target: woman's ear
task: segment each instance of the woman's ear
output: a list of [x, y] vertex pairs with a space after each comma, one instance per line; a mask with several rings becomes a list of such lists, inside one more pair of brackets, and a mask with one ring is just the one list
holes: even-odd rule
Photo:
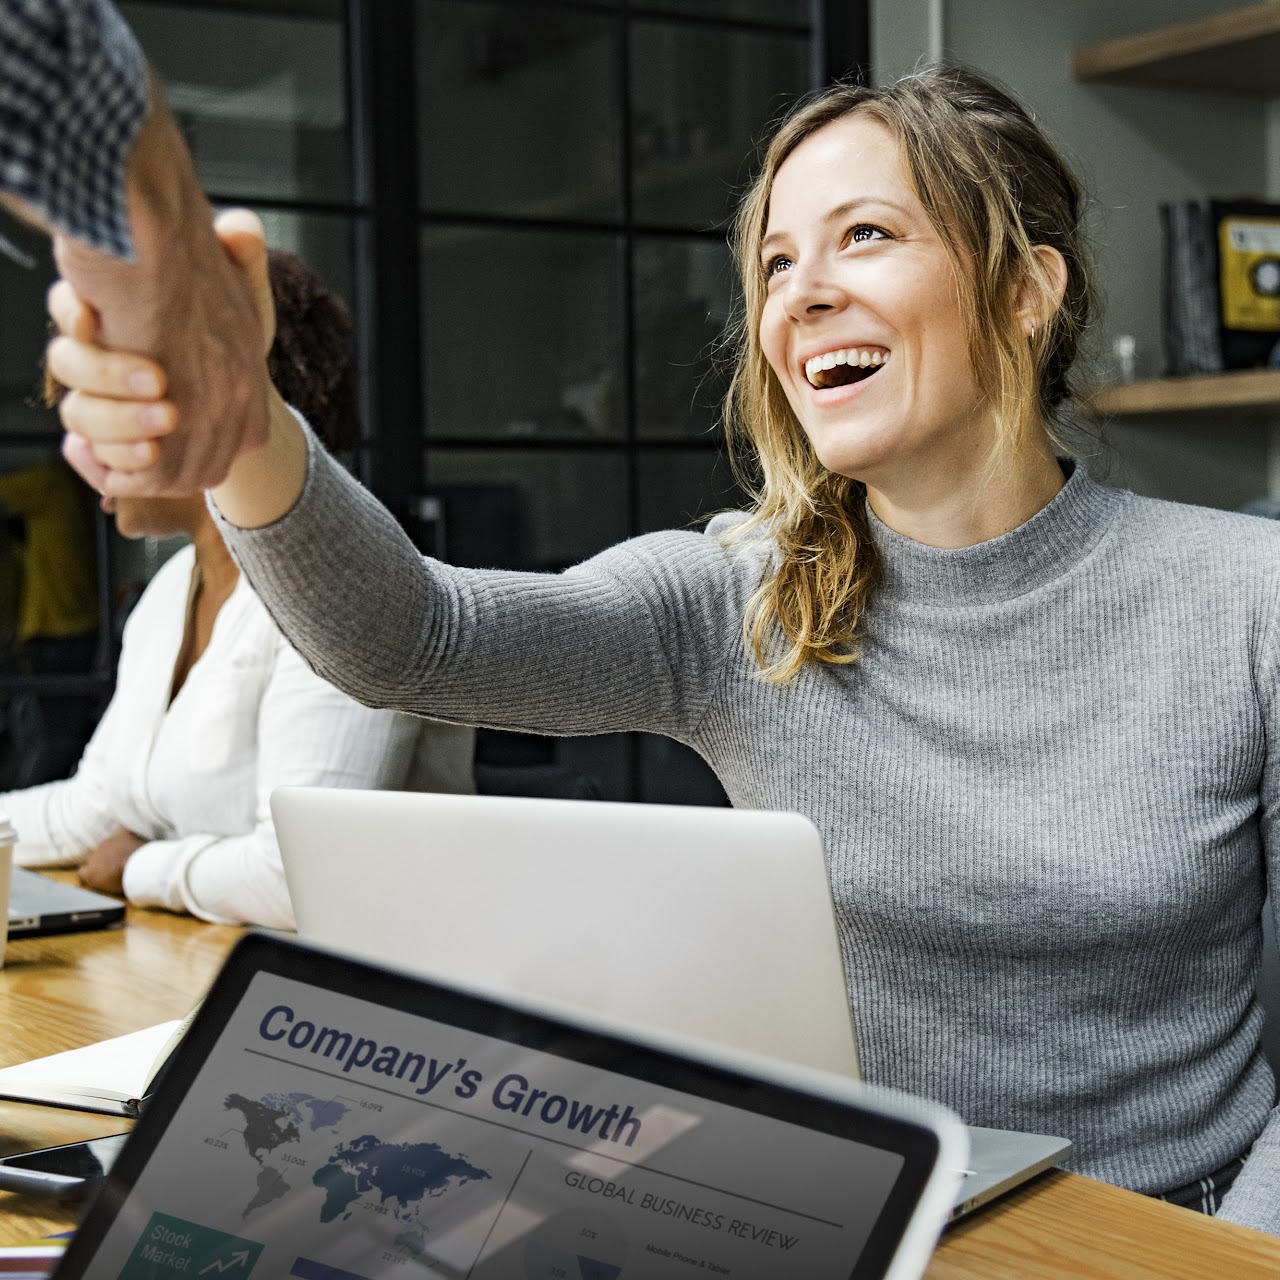
[[1061, 304], [1067, 287], [1068, 269], [1062, 254], [1052, 246], [1038, 245], [1032, 249], [1037, 261], [1036, 278], [1023, 281], [1018, 294], [1018, 312], [1024, 333], [1029, 337], [1044, 327]]

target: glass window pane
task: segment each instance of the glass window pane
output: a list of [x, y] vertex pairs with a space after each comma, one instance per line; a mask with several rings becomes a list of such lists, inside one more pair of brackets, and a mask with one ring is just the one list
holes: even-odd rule
[[352, 219], [344, 215], [306, 213], [257, 207], [256, 212], [263, 222], [269, 248], [294, 252], [315, 271], [332, 291], [341, 297], [355, 315], [355, 297]]
[[667, 10], [687, 14], [792, 25], [806, 27], [810, 20], [811, 0], [644, 0], [644, 7], [655, 10]]
[[[33, 680], [30, 688], [16, 688], [0, 694], [0, 791], [15, 790], [68, 778], [74, 772], [109, 697], [108, 693], [61, 693]], [[80, 665], [42, 674], [49, 675], [74, 675], [89, 670]]]
[[[0, 791], [66, 778], [73, 770], [100, 714], [107, 690], [93, 677], [100, 647], [96, 513], [97, 497], [60, 458], [61, 429], [55, 412], [42, 406], [43, 355], [49, 332], [44, 296], [54, 275], [47, 239], [6, 218], [0, 231], [37, 264], [29, 270], [0, 255], [0, 499]], [[78, 677], [73, 692], [57, 688], [59, 682]], [[16, 434], [32, 437], [18, 444]]]
[[[17, 672], [17, 651], [20, 641], [20, 628], [23, 611], [23, 594], [28, 585], [24, 574], [25, 524], [22, 515], [0, 503], [0, 668], [11, 675]], [[0, 485], [13, 473], [8, 470], [14, 460], [6, 457], [3, 462], [5, 470], [0, 472]]]
[[[63, 460], [55, 440], [46, 446], [7, 446], [0, 450], [0, 652], [17, 651], [24, 658], [19, 668], [24, 674], [63, 674], [90, 670], [99, 621], [96, 530], [98, 497]], [[67, 640], [69, 644], [44, 643]]]
[[718, 30], [694, 26], [635, 22], [632, 29], [631, 54], [633, 212], [637, 222], [703, 228], [721, 225], [731, 215], [734, 199], [751, 175], [753, 148], [769, 122], [808, 87], [808, 40], [804, 37]]
[[671, 739], [651, 734], [637, 734], [640, 744], [641, 790], [640, 800], [653, 803], [723, 806], [729, 803], [722, 787], [709, 766], [690, 748]]
[[500, 449], [482, 450], [434, 449], [427, 454], [426, 501], [419, 510], [426, 522], [414, 531], [423, 547], [454, 564], [481, 567], [558, 571], [626, 538], [626, 458], [619, 452], [541, 448], [537, 451]]
[[554, 738], [554, 752], [556, 763], [590, 779], [599, 791], [603, 799], [614, 801], [631, 800], [630, 760], [627, 734], [609, 734], [586, 737]]
[[612, 219], [619, 215], [618, 22], [613, 18], [520, 3], [482, 4], [427, 0], [418, 7], [419, 176], [422, 205], [427, 209], [495, 213], [553, 219]]
[[639, 450], [636, 458], [639, 532], [695, 526], [717, 512], [728, 509], [745, 509], [749, 500], [735, 482], [728, 459], [723, 452], [699, 449], [661, 450]]
[[116, 613], [116, 629], [119, 633], [142, 592], [166, 561], [189, 543], [186, 536], [125, 538], [118, 533], [113, 524], [109, 542]]
[[633, 266], [635, 307], [636, 429], [639, 436], [662, 438], [700, 436], [717, 430], [721, 403], [727, 387], [728, 373], [723, 353], [717, 356], [716, 346], [731, 316], [736, 296], [736, 283], [728, 247], [723, 241], [644, 237], [636, 239]]
[[120, 6], [164, 84], [170, 103], [196, 160], [202, 183], [208, 191], [238, 197], [347, 199], [351, 193], [344, 24], [333, 4], [308, 5], [309, 14], [220, 10], [206, 5], [127, 3]]
[[626, 800], [631, 798], [630, 734], [612, 734], [584, 737], [555, 737], [481, 729], [476, 736], [475, 781], [480, 795], [506, 795], [549, 798]]
[[[45, 296], [56, 275], [50, 254], [48, 237], [34, 232], [8, 217], [0, 225], [0, 232], [36, 264], [29, 269], [0, 254], [0, 439], [18, 432], [48, 434], [53, 442], [59, 437], [60, 428], [56, 414], [41, 405], [44, 352], [49, 333]], [[9, 468], [18, 465], [9, 458], [8, 448], [0, 461]]]
[[618, 390], [620, 241], [612, 235], [580, 232], [511, 231], [461, 226], [432, 226], [423, 233], [423, 328], [427, 433], [434, 437], [551, 438], [611, 437], [619, 434]]
[[42, 447], [7, 446], [0, 450], [0, 789], [28, 786], [67, 777], [73, 770], [97, 720], [107, 687], [94, 677], [100, 646], [96, 513], [97, 497], [61, 458], [55, 440]]

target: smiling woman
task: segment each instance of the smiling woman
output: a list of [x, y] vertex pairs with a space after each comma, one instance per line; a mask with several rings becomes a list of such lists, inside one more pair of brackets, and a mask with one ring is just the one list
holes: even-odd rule
[[[1236, 1222], [1280, 1234], [1280, 1117], [1256, 993], [1264, 899], [1280, 863], [1280, 525], [1144, 499], [1096, 484], [1082, 463], [1054, 455], [1054, 437], [1090, 301], [1079, 186], [1030, 116], [1006, 93], [967, 72], [939, 69], [878, 90], [843, 85], [817, 96], [781, 125], [736, 227], [745, 299], [728, 418], [741, 462], [759, 471], [753, 509], [716, 518], [704, 534], [674, 530], [633, 539], [559, 575], [486, 572], [423, 559], [386, 510], [330, 459], [275, 395], [267, 445], [238, 455], [214, 496], [226, 542], [285, 633], [316, 671], [359, 701], [457, 721], [567, 735], [644, 729], [686, 742], [706, 759], [737, 806], [806, 813], [823, 837], [863, 1069], [870, 1080], [945, 1102], [974, 1124], [1066, 1136], [1075, 1144], [1071, 1168], [1134, 1190], [1201, 1204]], [[65, 412], [74, 457], [139, 435], [131, 376], [163, 369], [92, 346], [93, 318], [66, 284], [53, 297], [63, 332], [49, 357], [79, 394]], [[260, 247], [243, 230], [230, 246], [261, 289]], [[199, 419], [164, 438], [159, 449], [208, 448]], [[104, 483], [152, 484], [144, 464]], [[100, 307], [128, 307], [95, 279]]]
[[[1015, 528], [1040, 510], [1062, 487], [1051, 423], [1069, 396], [1067, 376], [1092, 308], [1087, 252], [1079, 227], [1085, 196], [1063, 160], [1014, 99], [975, 75], [950, 69], [918, 75], [881, 90], [849, 85], [828, 90], [794, 114], [777, 132], [735, 224], [735, 249], [745, 300], [738, 369], [727, 408], [731, 443], [759, 464], [758, 506], [734, 536], [767, 526], [783, 553], [777, 570], [751, 602], [747, 624], [757, 658], [770, 679], [788, 681], [808, 662], [854, 662], [858, 622], [874, 591], [879, 566], [867, 523], [867, 505], [892, 528], [930, 546], [972, 546]], [[776, 623], [790, 644], [782, 653], [769, 643]]]

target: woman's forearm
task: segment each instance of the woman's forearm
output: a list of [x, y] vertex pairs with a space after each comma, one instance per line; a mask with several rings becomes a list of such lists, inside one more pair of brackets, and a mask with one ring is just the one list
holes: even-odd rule
[[297, 502], [305, 483], [307, 467], [307, 443], [304, 431], [273, 387], [270, 393], [270, 417], [266, 443], [236, 456], [224, 481], [210, 491], [215, 505], [228, 522], [240, 529], [257, 529], [274, 523], [289, 512]]

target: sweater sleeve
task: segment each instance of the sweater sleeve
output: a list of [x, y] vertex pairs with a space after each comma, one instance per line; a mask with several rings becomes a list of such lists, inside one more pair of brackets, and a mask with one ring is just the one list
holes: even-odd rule
[[[1258, 669], [1257, 693], [1266, 731], [1266, 750], [1260, 794], [1259, 819], [1275, 936], [1280, 939], [1280, 585], [1278, 581], [1269, 616]], [[1267, 1124], [1255, 1140], [1244, 1165], [1233, 1186], [1224, 1197], [1218, 1215], [1225, 1220], [1280, 1236], [1280, 1104], [1272, 1109]], [[1280, 1010], [1272, 1010], [1271, 1017], [1280, 1016]]]
[[21, 198], [65, 232], [105, 252], [128, 257], [132, 252], [125, 191], [126, 172], [131, 149], [150, 107], [146, 62], [126, 23], [108, 0], [0, 0], [0, 189]]
[[295, 508], [271, 527], [240, 531], [218, 517], [225, 540], [279, 627], [320, 675], [367, 705], [391, 707], [453, 722], [555, 734], [590, 734], [636, 729], [687, 739], [702, 715], [731, 646], [741, 646], [741, 569], [715, 537], [689, 532], [652, 534], [621, 544], [559, 575], [454, 568], [422, 556], [390, 514], [311, 439], [307, 482]]
[[420, 730], [420, 722], [410, 717], [360, 706], [310, 672], [295, 652], [282, 642], [259, 709], [255, 826], [244, 835], [224, 836], [196, 832], [150, 842], [135, 852], [125, 866], [125, 896], [136, 905], [164, 907], [216, 922], [291, 928], [295, 925], [270, 811], [270, 796], [277, 786], [294, 785], [379, 789], [396, 789], [404, 785]]

